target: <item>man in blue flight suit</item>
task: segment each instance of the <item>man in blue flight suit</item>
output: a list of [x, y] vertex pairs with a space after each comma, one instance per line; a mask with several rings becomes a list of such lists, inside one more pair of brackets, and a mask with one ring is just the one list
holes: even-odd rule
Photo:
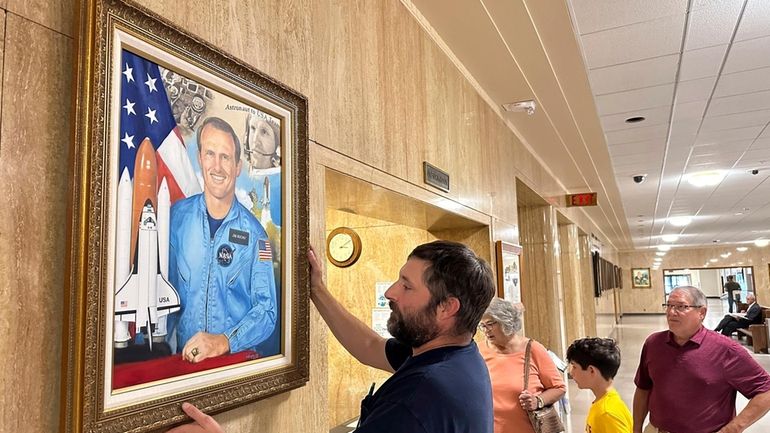
[[204, 181], [204, 192], [179, 201], [171, 208], [170, 259], [169, 281], [179, 290], [181, 309], [170, 322], [171, 327], [176, 326], [177, 352], [181, 352], [183, 359], [195, 363], [220, 355], [254, 348], [272, 334], [277, 322], [276, 291], [270, 243], [264, 229], [256, 218], [235, 199], [236, 180], [241, 171], [240, 143], [231, 126], [220, 118], [210, 117], [203, 122], [197, 131], [198, 157]]

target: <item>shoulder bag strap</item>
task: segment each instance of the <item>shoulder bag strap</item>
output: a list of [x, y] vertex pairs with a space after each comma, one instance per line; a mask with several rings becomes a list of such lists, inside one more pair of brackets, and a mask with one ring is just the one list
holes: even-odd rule
[[531, 344], [533, 340], [529, 339], [526, 346], [525, 352], [525, 356], [524, 377], [523, 390], [528, 390], [528, 383], [530, 366], [531, 350]]

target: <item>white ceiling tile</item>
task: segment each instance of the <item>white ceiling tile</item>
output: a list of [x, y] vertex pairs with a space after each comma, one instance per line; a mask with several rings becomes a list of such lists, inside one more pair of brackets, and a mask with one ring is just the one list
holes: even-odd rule
[[695, 101], [686, 103], [676, 104], [673, 113], [673, 120], [678, 123], [685, 120], [699, 120], [702, 118], [707, 105], [708, 101]]
[[702, 100], [706, 100], [710, 98], [716, 81], [716, 76], [687, 81], [681, 81], [678, 85], [676, 91], [676, 99], [677, 103], [684, 103]]
[[666, 84], [674, 82], [679, 61], [679, 54], [670, 55], [589, 70], [589, 79], [591, 84], [592, 92], [597, 95]]
[[726, 62], [723, 73], [729, 73], [766, 67], [770, 66], [770, 36], [758, 38], [734, 43], [731, 49]]
[[752, 149], [763, 148], [770, 148], [770, 128], [766, 128], [764, 132], [759, 136], [761, 137], [753, 142], [751, 147]]
[[652, 0], [644, 2], [639, 2], [623, 0], [571, 0], [580, 34], [590, 33], [603, 30], [651, 20], [669, 15], [679, 14], [683, 15], [686, 11], [686, 3], [678, 0]]
[[665, 85], [652, 87], [603, 95], [596, 97], [596, 102], [597, 110], [600, 116], [622, 113], [629, 113], [629, 117], [633, 115], [633, 111], [638, 110], [671, 105], [673, 94], [673, 84]]
[[701, 8], [691, 11], [688, 28], [688, 32], [685, 45], [685, 51], [690, 50], [725, 44], [729, 43], [733, 33], [743, 3], [739, 1], [724, 1], [713, 3], [707, 7]]
[[636, 154], [657, 153], [661, 153], [665, 147], [665, 140], [650, 140], [650, 141], [627, 143], [609, 146], [609, 150], [611, 157]]
[[591, 69], [673, 54], [679, 52], [682, 38], [685, 14], [674, 15], [652, 20], [584, 35], [581, 38], [588, 68]]
[[749, 0], [743, 15], [735, 40], [740, 41], [770, 35], [770, 3], [766, 0]]
[[770, 149], [766, 148], [762, 149], [752, 149], [746, 152], [742, 159], [748, 161], [754, 161], [755, 163], [759, 163], [759, 161], [770, 161]]
[[631, 165], [646, 166], [652, 163], [656, 163], [660, 161], [661, 157], [660, 155], [648, 154], [637, 154], [635, 155], [627, 155], [623, 156], [613, 157], [613, 161], [616, 161], [620, 165]]
[[766, 109], [770, 109], [770, 91], [762, 91], [744, 95], [736, 95], [712, 99], [706, 115], [710, 117], [735, 113], [751, 111], [756, 111]]
[[633, 129], [648, 126], [662, 124], [668, 124], [670, 112], [670, 107], [664, 106], [636, 111], [632, 115], [646, 117], [643, 122], [629, 124], [624, 121], [631, 116], [625, 113], [604, 116], [600, 118], [604, 131], [608, 132], [618, 130]]
[[721, 75], [714, 93], [714, 97], [720, 97], [748, 93], [765, 90], [770, 90], [770, 67], [756, 69]]
[[716, 76], [719, 72], [728, 45], [720, 45], [696, 50], [686, 51], [683, 53], [680, 69], [679, 79], [683, 81], [692, 80], [712, 76]]
[[665, 141], [668, 130], [668, 124], [661, 124], [650, 126], [623, 130], [611, 131], [605, 133], [607, 144], [611, 146], [614, 145], [626, 143], [648, 141], [658, 139]]
[[709, 117], [705, 118], [701, 127], [700, 132], [706, 132], [727, 129], [755, 126], [763, 126], [770, 122], [770, 110], [758, 110], [760, 111], [745, 112], [726, 115]]
[[697, 137], [695, 144], [697, 145], [724, 142], [732, 142], [740, 140], [751, 140], [756, 139], [764, 127], [758, 126], [753, 127], [739, 128], [724, 130], [719, 130], [707, 132], [700, 132]]

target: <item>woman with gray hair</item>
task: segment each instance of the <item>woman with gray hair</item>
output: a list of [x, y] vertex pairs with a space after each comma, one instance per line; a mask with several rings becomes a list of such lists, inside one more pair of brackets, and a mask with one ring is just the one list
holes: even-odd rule
[[525, 350], [530, 339], [521, 335], [523, 308], [521, 304], [514, 305], [499, 298], [493, 298], [478, 326], [486, 338], [487, 348], [480, 347], [489, 372], [492, 385], [494, 410], [494, 433], [535, 433], [526, 412], [557, 402], [565, 393], [566, 389], [562, 376], [549, 356], [544, 346], [533, 340], [531, 344], [531, 353], [528, 388], [524, 389]]

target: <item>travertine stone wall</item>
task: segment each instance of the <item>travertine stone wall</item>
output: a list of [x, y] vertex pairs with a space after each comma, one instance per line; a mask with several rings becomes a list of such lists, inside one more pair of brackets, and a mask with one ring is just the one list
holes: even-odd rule
[[[654, 250], [635, 252], [625, 252], [620, 254], [621, 262], [624, 273], [623, 280], [629, 282], [621, 292], [622, 313], [663, 313], [661, 305], [664, 301], [664, 285], [663, 269], [703, 268], [703, 264], [714, 258], [719, 260], [710, 267], [753, 266], [754, 280], [758, 302], [763, 305], [770, 305], [770, 247], [760, 248], [750, 245], [747, 252], [737, 252], [734, 246], [727, 246], [700, 248], [673, 248], [663, 258], [661, 269], [657, 270], [651, 270], [651, 287], [643, 289], [630, 288], [630, 276], [631, 268], [651, 268], [653, 260], [656, 256]], [[727, 259], [721, 259], [720, 254], [731, 251], [731, 256]]]
[[522, 301], [525, 306], [525, 331], [528, 336], [540, 342], [546, 347], [558, 354], [564, 354], [563, 339], [563, 309], [560, 304], [558, 267], [559, 255], [557, 245], [557, 235], [556, 214], [551, 206], [519, 207], [519, 217], [521, 225], [520, 240], [524, 250], [522, 256], [521, 275]]
[[578, 230], [574, 224], [559, 225], [559, 237], [562, 285], [564, 296], [565, 318], [565, 339], [567, 346], [576, 339], [587, 335], [585, 329], [583, 298], [583, 291], [581, 275]]
[[[363, 179], [376, 178], [383, 187], [400, 188], [402, 193], [449, 208], [480, 214], [495, 224], [490, 238], [516, 241], [517, 214], [516, 179], [521, 179], [544, 198], [566, 193], [480, 97], [398, 0], [367, 1], [341, 0], [142, 0], [138, 2], [185, 30], [305, 94], [309, 100], [311, 152], [311, 242], [323, 245], [324, 228], [324, 167], [335, 167], [335, 156], [350, 158], [351, 164], [346, 170]], [[3, 28], [0, 100], [0, 194], [6, 201], [0, 210], [0, 337], [0, 353], [10, 354], [0, 375], [0, 392], [10, 397], [0, 407], [0, 424], [3, 430], [35, 433], [56, 431], [58, 424], [63, 300], [65, 233], [70, 140], [74, 24], [75, 0], [0, 0], [0, 16]], [[256, 432], [323, 432], [328, 425], [326, 330], [314, 310], [311, 314], [311, 380], [308, 386], [216, 416], [229, 433]], [[452, 192], [442, 194], [422, 184], [422, 162], [426, 160], [450, 173]], [[588, 233], [598, 231], [580, 211], [566, 210], [565, 215]]]

